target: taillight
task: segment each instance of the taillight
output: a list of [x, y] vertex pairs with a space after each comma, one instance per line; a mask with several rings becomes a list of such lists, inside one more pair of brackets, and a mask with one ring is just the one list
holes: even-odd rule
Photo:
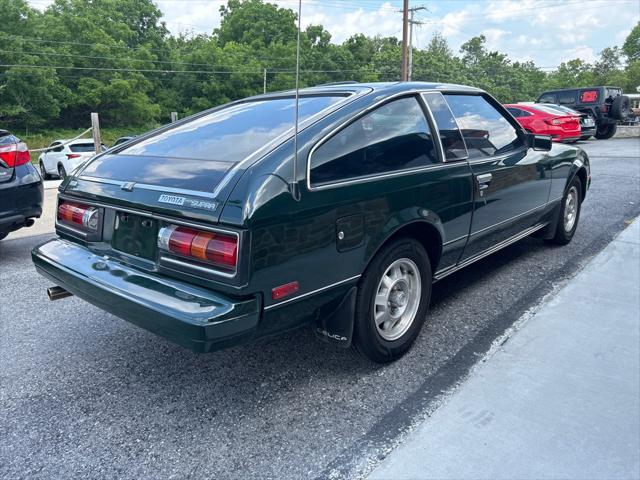
[[552, 119], [545, 119], [544, 122], [550, 125], [559, 125], [562, 123], [558, 118], [554, 118]]
[[31, 162], [30, 153], [27, 146], [24, 142], [20, 142], [0, 147], [0, 158], [10, 167], [15, 167]]
[[604, 104], [600, 106], [600, 111], [603, 113], [607, 113], [609, 110], [609, 106], [608, 104]]
[[100, 211], [98, 208], [77, 203], [61, 200], [58, 205], [57, 216], [58, 221], [81, 229], [90, 232], [97, 232], [100, 224]]
[[78, 158], [82, 155], [78, 154], [66, 154], [67, 158], [70, 159]]
[[235, 270], [237, 263], [238, 239], [235, 235], [199, 230], [181, 226], [170, 225], [160, 229], [158, 240], [158, 245], [160, 249], [182, 257], [209, 264], [227, 270]]

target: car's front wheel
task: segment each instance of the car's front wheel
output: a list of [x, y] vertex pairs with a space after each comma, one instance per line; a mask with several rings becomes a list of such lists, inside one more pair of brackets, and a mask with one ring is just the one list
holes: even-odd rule
[[354, 346], [362, 354], [374, 362], [385, 363], [393, 361], [405, 353], [418, 335], [425, 318], [429, 303], [431, 290], [432, 274], [428, 255], [420, 243], [411, 238], [401, 238], [385, 246], [373, 259], [361, 279], [357, 297], [354, 337]]
[[609, 124], [606, 124], [598, 126], [596, 131], [595, 138], [600, 139], [608, 139], [614, 136], [617, 130], [617, 123], [613, 123]]
[[571, 242], [577, 228], [580, 216], [581, 208], [581, 180], [576, 176], [572, 181], [565, 193], [561, 202], [560, 213], [556, 228], [555, 236], [548, 241], [556, 244], [565, 245]]

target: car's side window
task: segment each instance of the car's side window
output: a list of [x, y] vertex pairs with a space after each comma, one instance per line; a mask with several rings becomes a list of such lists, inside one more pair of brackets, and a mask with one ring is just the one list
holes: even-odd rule
[[553, 104], [557, 103], [555, 94], [544, 94], [536, 101], [539, 103], [553, 103]]
[[315, 186], [425, 166], [439, 162], [433, 139], [423, 111], [416, 98], [408, 97], [390, 102], [357, 119], [318, 147], [311, 155], [310, 164], [310, 184]]
[[58, 142], [53, 142], [50, 146], [51, 151], [56, 152], [60, 152], [63, 150], [64, 146]]
[[423, 96], [432, 114], [438, 129], [444, 152], [446, 161], [462, 160], [468, 157], [467, 151], [461, 134], [455, 119], [442, 94], [438, 92], [426, 93]]
[[523, 111], [519, 109], [511, 107], [507, 107], [507, 109], [513, 116], [517, 118], [523, 116], [522, 113]]
[[514, 127], [505, 116], [486, 100], [483, 96], [474, 95], [444, 94], [446, 99], [456, 119], [466, 144], [470, 159], [484, 158], [495, 155], [506, 153], [520, 147], [522, 143]]

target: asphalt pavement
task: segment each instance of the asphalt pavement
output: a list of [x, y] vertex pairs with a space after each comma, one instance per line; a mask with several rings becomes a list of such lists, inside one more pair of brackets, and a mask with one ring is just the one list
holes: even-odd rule
[[[0, 246], [0, 479], [66, 478], [136, 479], [157, 478], [360, 478], [371, 472], [407, 432], [437, 406], [445, 393], [459, 383], [499, 336], [545, 297], [570, 279], [640, 213], [640, 143], [637, 138], [582, 142], [592, 159], [593, 184], [583, 208], [576, 236], [568, 247], [552, 247], [530, 237], [435, 284], [428, 320], [411, 351], [396, 363], [380, 368], [348, 352], [316, 341], [309, 330], [298, 330], [267, 343], [247, 345], [205, 355], [196, 355], [72, 297], [50, 303], [44, 291], [51, 284], [34, 272], [29, 255], [32, 247], [52, 236], [53, 232], [29, 236], [10, 235]], [[46, 210], [52, 216], [54, 208], [49, 201]]]

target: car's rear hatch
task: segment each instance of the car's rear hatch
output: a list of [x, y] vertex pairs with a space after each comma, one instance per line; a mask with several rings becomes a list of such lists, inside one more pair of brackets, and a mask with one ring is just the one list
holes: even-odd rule
[[[160, 129], [138, 138], [131, 144], [114, 148], [88, 162], [74, 180], [65, 185], [65, 193], [86, 196], [109, 203], [138, 207], [148, 211], [216, 222], [231, 190], [246, 167], [290, 136], [294, 125], [294, 99], [289, 96], [238, 103]], [[345, 94], [302, 96], [299, 105], [300, 124], [344, 98]]]

